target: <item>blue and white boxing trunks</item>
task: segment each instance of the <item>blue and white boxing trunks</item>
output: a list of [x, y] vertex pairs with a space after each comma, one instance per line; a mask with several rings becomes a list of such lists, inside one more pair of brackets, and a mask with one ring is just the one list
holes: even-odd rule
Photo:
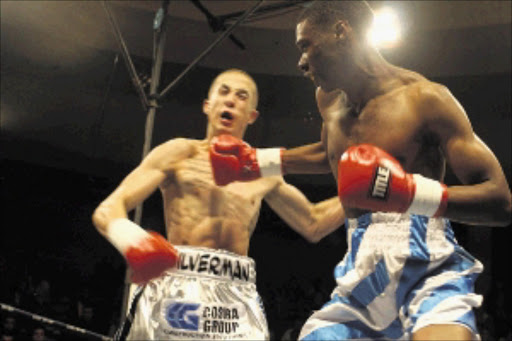
[[116, 339], [139, 340], [269, 340], [267, 323], [261, 299], [256, 290], [256, 277], [255, 264], [253, 259], [226, 251], [197, 247], [176, 246], [180, 258], [177, 268], [167, 271], [161, 276], [152, 280], [136, 291], [126, 320], [116, 336]]
[[331, 299], [319, 310], [313, 313], [302, 328], [299, 340], [391, 339], [410, 339], [413, 333], [425, 326], [436, 324], [455, 324], [465, 326], [471, 330], [475, 339], [479, 339], [473, 309], [482, 305], [482, 296], [474, 294], [474, 282], [483, 269], [482, 264], [457, 244], [449, 221], [441, 218], [429, 218], [425, 216], [381, 212], [364, 214], [357, 219], [348, 219], [346, 224], [348, 250], [343, 260], [335, 267], [334, 274], [337, 285], [331, 295]]

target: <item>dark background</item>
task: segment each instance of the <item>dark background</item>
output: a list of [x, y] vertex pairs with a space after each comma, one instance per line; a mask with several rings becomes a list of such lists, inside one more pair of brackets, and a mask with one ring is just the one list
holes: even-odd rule
[[[57, 301], [64, 296], [94, 307], [98, 320], [96, 331], [106, 334], [119, 317], [124, 287], [124, 261], [117, 251], [96, 232], [90, 220], [93, 210], [140, 161], [144, 136], [145, 114], [120, 57], [115, 64], [117, 49], [100, 2], [23, 2], [1, 1], [1, 159], [0, 300], [30, 310], [38, 307], [24, 296], [32, 296], [43, 279], [51, 284], [51, 300]], [[511, 180], [511, 125], [510, 2], [456, 2], [449, 5], [441, 2], [390, 2], [409, 15], [402, 47], [382, 53], [393, 63], [419, 71], [429, 78], [448, 86], [465, 108], [475, 131], [497, 155], [510, 184]], [[321, 122], [316, 110], [313, 85], [295, 71], [298, 54], [294, 47], [293, 19], [297, 12], [242, 26], [235, 33], [248, 47], [242, 51], [228, 41], [221, 43], [207, 59], [189, 73], [180, 85], [163, 100], [156, 116], [153, 146], [175, 137], [204, 138], [206, 119], [201, 112], [201, 103], [214, 76], [228, 66], [249, 70], [259, 85], [261, 118], [246, 132], [247, 141], [255, 146], [294, 146], [319, 140]], [[317, 244], [309, 244], [291, 230], [264, 203], [249, 253], [257, 262], [259, 289], [264, 301], [271, 329], [277, 338], [296, 321], [303, 321], [312, 309], [325, 302], [334, 285], [332, 271], [346, 251], [345, 230], [341, 228]], [[502, 319], [510, 325], [511, 308], [501, 308], [500, 303], [510, 303], [509, 254], [508, 249], [512, 242], [510, 228], [476, 227], [453, 223], [458, 242], [483, 262], [486, 268], [477, 285], [477, 291], [486, 296], [479, 323], [502, 309], [503, 313], [493, 319], [492, 335], [499, 336], [508, 332], [499, 328]], [[171, 4], [173, 12], [161, 83], [166, 85], [215, 38], [202, 17], [185, 1]], [[151, 21], [159, 1], [112, 3], [140, 75], [148, 75], [151, 67]], [[287, 180], [302, 190], [311, 201], [319, 201], [337, 194], [331, 175], [311, 176], [286, 176]], [[164, 232], [160, 193], [156, 193], [144, 205], [142, 226]], [[247, 8], [251, 2], [243, 1], [236, 3], [224, 1], [206, 4], [222, 13]], [[452, 186], [459, 183], [449, 169], [445, 183]]]

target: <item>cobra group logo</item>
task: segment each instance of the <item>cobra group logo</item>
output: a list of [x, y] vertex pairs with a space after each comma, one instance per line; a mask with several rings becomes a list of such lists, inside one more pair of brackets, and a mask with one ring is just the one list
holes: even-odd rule
[[174, 328], [195, 331], [199, 330], [199, 319], [198, 315], [194, 313], [200, 306], [199, 304], [188, 303], [174, 302], [167, 307], [165, 317], [170, 326]]

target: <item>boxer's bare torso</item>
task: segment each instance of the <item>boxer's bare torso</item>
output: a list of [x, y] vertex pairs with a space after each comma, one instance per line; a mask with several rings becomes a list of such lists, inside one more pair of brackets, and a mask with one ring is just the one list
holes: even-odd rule
[[247, 255], [249, 247], [250, 238], [256, 226], [263, 197], [277, 185], [276, 178], [266, 178], [248, 183], [235, 182], [224, 187], [219, 187], [215, 185], [212, 174], [208, 151], [209, 142], [189, 139], [179, 140], [187, 152], [183, 155], [183, 159], [169, 162], [166, 171], [167, 176], [160, 186], [164, 202], [164, 213], [168, 239], [173, 245], [185, 245], [205, 247], [227, 250], [242, 255]]
[[[423, 88], [435, 86], [423, 77], [411, 72], [403, 75], [390, 91], [369, 101], [364, 107], [360, 109], [347, 107], [346, 98], [342, 92], [335, 92], [327, 93], [317, 90], [317, 103], [324, 120], [323, 131], [323, 142], [333, 174], [337, 177], [338, 162], [343, 152], [351, 146], [363, 143], [369, 143], [380, 147], [388, 152], [396, 158], [407, 172], [420, 174], [441, 181], [444, 176], [446, 162], [439, 145], [439, 136], [427, 128], [417, 104]], [[356, 217], [366, 212], [361, 210], [345, 207], [347, 217]]]

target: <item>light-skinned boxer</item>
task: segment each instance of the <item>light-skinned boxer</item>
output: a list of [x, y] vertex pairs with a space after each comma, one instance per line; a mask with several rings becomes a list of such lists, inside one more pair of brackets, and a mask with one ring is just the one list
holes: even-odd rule
[[[475, 133], [462, 106], [445, 86], [431, 81], [420, 74], [389, 64], [365, 37], [374, 15], [367, 3], [362, 1], [316, 1], [304, 10], [296, 25], [296, 44], [300, 51], [299, 69], [317, 85], [316, 99], [323, 122], [321, 142], [288, 150], [280, 149], [251, 150], [241, 143], [222, 140], [212, 147], [212, 168], [230, 167], [233, 171], [220, 174], [222, 184], [238, 179], [255, 179], [265, 174], [267, 168], [280, 169], [285, 173], [309, 173], [330, 169], [337, 180], [339, 196], [347, 216], [348, 251], [335, 269], [336, 286], [329, 301], [309, 318], [303, 327], [299, 338], [303, 340], [389, 339], [448, 340], [468, 340], [478, 337], [473, 309], [481, 305], [482, 297], [474, 293], [474, 282], [483, 268], [481, 263], [464, 250], [456, 241], [448, 219], [469, 225], [505, 226], [510, 223], [511, 209], [510, 189], [499, 162], [493, 153]], [[461, 183], [450, 187], [442, 184], [447, 163]]]
[[[249, 243], [257, 222], [263, 199], [293, 229], [311, 242], [316, 242], [342, 225], [345, 219], [344, 211], [337, 197], [313, 204], [297, 189], [284, 181], [280, 175], [266, 177], [249, 183], [239, 182], [220, 187], [215, 184], [209, 160], [209, 148], [212, 139], [220, 135], [242, 139], [248, 126], [257, 120], [258, 89], [252, 77], [240, 70], [230, 69], [217, 76], [213, 82], [202, 108], [207, 117], [206, 137], [202, 140], [175, 138], [156, 147], [147, 156], [98, 207], [93, 215], [94, 225], [125, 257], [134, 274], [133, 281], [145, 284], [144, 290], [138, 292], [131, 328], [125, 327], [123, 333], [129, 330], [128, 339], [188, 339], [261, 340], [269, 337], [266, 319], [255, 284], [255, 263], [248, 255]], [[150, 234], [127, 218], [127, 213], [159, 188], [162, 194], [168, 242], [158, 235]]]

